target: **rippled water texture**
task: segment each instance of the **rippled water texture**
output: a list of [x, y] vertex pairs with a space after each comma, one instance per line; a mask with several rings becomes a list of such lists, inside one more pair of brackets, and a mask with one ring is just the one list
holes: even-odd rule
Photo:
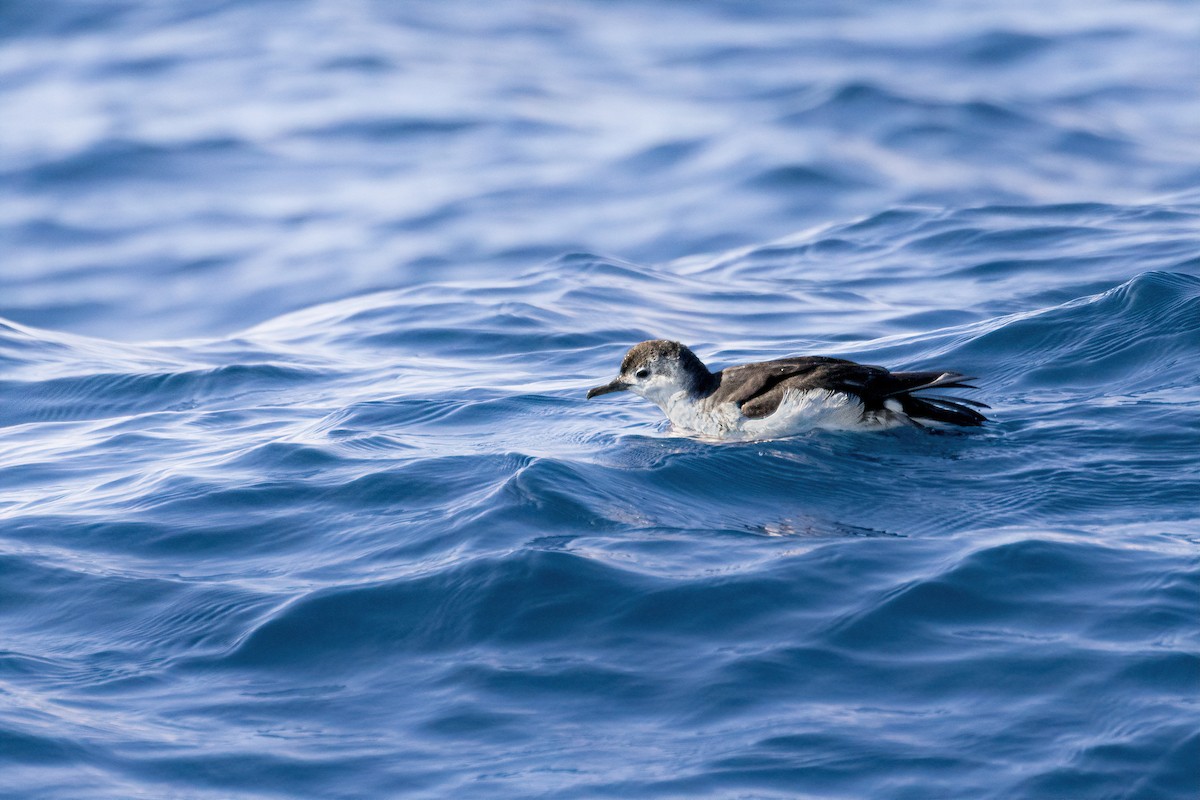
[[[859, 3], [809, 2], [177, 3], [0, 1], [0, 796], [19, 798], [739, 797], [746, 798], [1194, 798], [1200, 788], [1200, 59], [1200, 21], [1190, 3]], [[585, 388], [610, 379], [629, 344], [658, 335], [682, 339], [712, 364], [822, 352], [900, 368], [948, 368], [976, 375], [994, 423], [973, 432], [812, 433], [778, 441], [713, 444], [671, 435], [655, 408], [629, 395], [583, 400]]]

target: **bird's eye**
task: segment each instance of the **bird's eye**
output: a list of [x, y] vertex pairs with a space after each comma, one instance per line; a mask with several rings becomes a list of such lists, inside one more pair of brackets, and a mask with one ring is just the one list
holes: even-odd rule
[[635, 374], [637, 378], [641, 379], [645, 379], [649, 377], [651, 373], [648, 368], [640, 368]]

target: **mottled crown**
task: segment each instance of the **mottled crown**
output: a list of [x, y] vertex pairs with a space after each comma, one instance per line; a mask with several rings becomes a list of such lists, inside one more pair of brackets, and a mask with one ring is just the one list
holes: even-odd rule
[[661, 340], [648, 340], [633, 346], [626, 355], [621, 365], [621, 373], [626, 374], [655, 361], [678, 362], [686, 372], [705, 377], [710, 373], [701, 360], [688, 348], [677, 341]]

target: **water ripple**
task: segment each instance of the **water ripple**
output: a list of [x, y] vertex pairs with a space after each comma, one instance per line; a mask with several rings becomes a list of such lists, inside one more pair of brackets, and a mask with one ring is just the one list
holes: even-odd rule
[[[620, 5], [306, 3], [142, 4], [0, 3], [0, 208], [0, 520], [0, 775], [12, 797], [1119, 797], [1192, 798], [1200, 752], [1197, 522], [1200, 289], [1195, 43], [1174, 7], [1108, 2], [948, 9], [939, 4], [627, 3]], [[811, 433], [779, 441], [710, 443], [673, 434], [655, 408], [628, 395], [587, 402], [585, 389], [610, 378], [630, 344], [653, 336], [682, 339], [714, 366], [808, 352], [975, 375], [994, 422], [974, 432]]]

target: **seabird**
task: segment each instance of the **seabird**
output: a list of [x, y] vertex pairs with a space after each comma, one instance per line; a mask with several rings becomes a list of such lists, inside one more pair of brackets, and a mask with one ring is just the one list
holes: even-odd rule
[[786, 436], [815, 428], [850, 430], [879, 430], [903, 426], [950, 425], [976, 427], [988, 420], [974, 408], [988, 408], [981, 402], [955, 397], [913, 394], [932, 389], [974, 389], [967, 375], [948, 371], [891, 372], [885, 368], [824, 356], [793, 357], [729, 367], [714, 373], [687, 347], [676, 341], [652, 340], [633, 345], [624, 358], [618, 376], [607, 384], [589, 389], [587, 399], [628, 389], [658, 405], [674, 425], [683, 431], [714, 439], [762, 439]]

